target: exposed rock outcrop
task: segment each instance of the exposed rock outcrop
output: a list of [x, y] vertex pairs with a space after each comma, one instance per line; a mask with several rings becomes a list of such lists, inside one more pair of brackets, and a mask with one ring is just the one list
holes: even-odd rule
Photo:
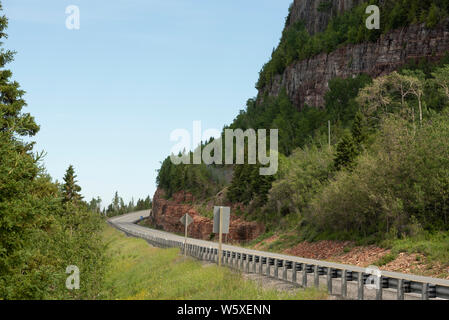
[[[282, 87], [286, 89], [288, 96], [300, 110], [306, 102], [310, 106], [324, 106], [324, 96], [328, 89], [328, 84], [330, 80], [336, 77], [348, 78], [364, 73], [376, 77], [392, 72], [413, 59], [426, 58], [430, 60], [437, 60], [449, 51], [449, 19], [432, 29], [426, 28], [424, 24], [414, 25], [387, 33], [375, 42], [344, 46], [329, 54], [323, 53], [309, 59], [297, 62], [287, 67], [283, 74], [275, 76], [271, 84], [262, 89], [259, 93], [260, 98], [266, 91], [271, 95], [278, 95]], [[298, 3], [309, 1], [305, 0]]]
[[[195, 209], [193, 204], [195, 200], [191, 194], [186, 192], [179, 192], [173, 195], [171, 199], [166, 199], [164, 190], [158, 189], [153, 198], [153, 207], [150, 221], [152, 225], [167, 232], [180, 233], [184, 234], [184, 227], [179, 220], [186, 212], [193, 217], [194, 221], [188, 228], [189, 236], [197, 239], [210, 240], [213, 229], [213, 221], [200, 215]], [[264, 232], [265, 228], [262, 224], [255, 222], [248, 222], [241, 219], [236, 216], [231, 214], [230, 232], [225, 239], [229, 242], [236, 242], [249, 241], [254, 239]]]

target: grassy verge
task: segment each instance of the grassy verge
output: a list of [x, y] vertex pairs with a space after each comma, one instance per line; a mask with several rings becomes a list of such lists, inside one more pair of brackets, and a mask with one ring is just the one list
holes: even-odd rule
[[104, 232], [104, 238], [108, 245], [108, 253], [112, 259], [106, 277], [105, 292], [104, 296], [108, 299], [141, 299], [162, 300], [197, 299], [226, 300], [231, 299], [254, 300], [264, 299], [268, 300], [287, 299], [307, 300], [314, 299], [324, 299], [328, 296], [322, 292], [311, 289], [304, 291], [286, 292], [264, 289], [254, 282], [243, 279], [240, 274], [232, 272], [231, 270], [213, 265], [206, 266], [195, 260], [188, 258], [184, 259], [179, 253], [179, 249], [169, 249], [165, 250], [151, 247], [143, 239], [128, 238], [108, 225]]
[[423, 254], [427, 258], [429, 263], [439, 262], [445, 266], [449, 266], [449, 232], [440, 232], [432, 234], [424, 232], [414, 237], [407, 237], [399, 239], [384, 241], [381, 245], [392, 249], [392, 253], [397, 254], [402, 252]]

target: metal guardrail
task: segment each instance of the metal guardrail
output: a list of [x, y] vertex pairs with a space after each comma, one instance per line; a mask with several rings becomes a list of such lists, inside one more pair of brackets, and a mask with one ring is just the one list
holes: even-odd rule
[[[339, 295], [343, 298], [348, 298], [348, 284], [357, 285], [357, 299], [361, 300], [365, 299], [365, 291], [370, 275], [365, 268], [354, 266], [264, 252], [226, 245], [223, 250], [221, 259], [223, 265], [249, 273], [257, 273], [293, 283], [306, 288], [312, 275], [314, 287], [319, 287], [324, 281], [329, 294]], [[382, 271], [378, 280], [380, 284], [375, 290], [375, 298], [381, 301], [386, 290], [390, 289], [396, 291], [396, 299], [404, 300], [406, 294], [413, 294], [415, 298], [424, 300], [433, 299], [440, 299], [449, 300], [449, 281], [447, 280], [392, 272]], [[162, 248], [179, 248], [184, 254], [184, 238], [176, 235], [134, 225], [139, 219], [132, 221], [120, 221], [120, 217], [107, 221], [114, 227], [129, 235], [142, 238], [154, 246]], [[216, 243], [200, 240], [188, 239], [192, 241], [187, 244], [185, 249], [187, 254], [198, 259], [218, 263], [218, 251], [215, 247]], [[336, 281], [341, 289], [336, 293]]]

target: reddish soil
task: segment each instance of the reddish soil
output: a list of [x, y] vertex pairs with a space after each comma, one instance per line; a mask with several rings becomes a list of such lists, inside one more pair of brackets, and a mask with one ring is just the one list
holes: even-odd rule
[[[374, 246], [354, 246], [354, 243], [347, 241], [327, 241], [309, 242], [302, 242], [291, 248], [285, 250], [281, 253], [312, 259], [323, 260], [364, 267], [372, 265], [380, 259], [391, 252], [391, 250]], [[400, 253], [396, 259], [380, 267], [381, 270], [428, 276], [449, 279], [449, 267], [445, 267], [441, 263], [435, 262], [429, 263], [423, 255], [406, 253]], [[254, 249], [266, 250], [270, 244], [280, 239], [279, 235], [275, 235], [255, 245]]]
[[288, 249], [283, 252], [290, 255], [300, 256], [306, 258], [322, 260], [327, 260], [343, 252], [344, 248], [351, 244], [349, 242], [327, 241], [320, 241], [312, 243], [304, 242], [300, 243], [294, 247]]

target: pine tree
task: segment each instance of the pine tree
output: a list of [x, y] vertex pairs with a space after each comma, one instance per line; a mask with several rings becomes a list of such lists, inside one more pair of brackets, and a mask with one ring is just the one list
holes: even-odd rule
[[354, 161], [357, 156], [357, 148], [351, 135], [345, 135], [342, 139], [337, 146], [337, 150], [336, 155], [334, 162], [335, 169], [338, 171], [344, 168], [351, 169], [354, 163]]
[[121, 199], [118, 194], [118, 191], [116, 191], [114, 195], [113, 202], [112, 200], [112, 205], [113, 215], [118, 215], [118, 213], [120, 209], [120, 199]]
[[434, 3], [433, 3], [429, 10], [429, 12], [426, 18], [426, 25], [428, 28], [432, 28], [436, 26], [439, 22], [440, 20], [441, 12], [437, 5]]
[[358, 111], [355, 116], [351, 131], [354, 143], [356, 144], [358, 148], [360, 147], [362, 143], [366, 140], [366, 136], [364, 120], [363, 116], [360, 111]]
[[[1, 49], [0, 52], [0, 132], [9, 132], [13, 135], [26, 136], [33, 136], [39, 131], [39, 127], [35, 122], [33, 117], [28, 113], [22, 113], [22, 109], [27, 105], [23, 97], [25, 91], [21, 90], [19, 84], [15, 81], [11, 81], [12, 73], [10, 70], [4, 69], [7, 64], [13, 61], [15, 52], [8, 50]], [[7, 38], [5, 31], [8, 25], [8, 19], [4, 16], [0, 16], [0, 45], [2, 44], [1, 39]], [[0, 2], [0, 11], [2, 10], [2, 6]]]
[[81, 189], [81, 188], [77, 183], [76, 177], [74, 169], [72, 165], [70, 165], [66, 172], [66, 173], [63, 179], [64, 181], [62, 192], [63, 196], [63, 202], [66, 203], [70, 202], [75, 203], [79, 201], [83, 198], [80, 193]]

